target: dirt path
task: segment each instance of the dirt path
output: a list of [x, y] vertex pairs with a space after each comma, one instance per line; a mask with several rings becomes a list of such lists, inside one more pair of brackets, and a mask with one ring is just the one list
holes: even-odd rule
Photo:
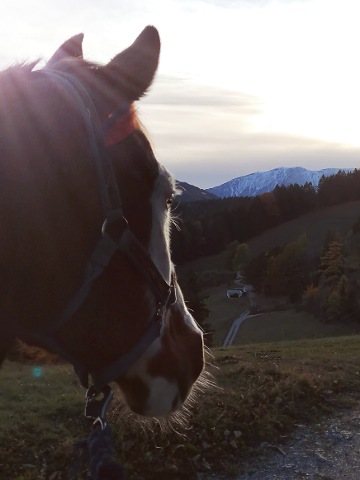
[[[235, 480], [339, 480], [360, 480], [360, 400], [353, 408], [340, 411], [316, 425], [306, 426], [299, 425], [296, 431], [282, 444], [272, 445], [265, 443], [259, 447], [256, 457], [243, 465], [245, 473], [231, 478]], [[230, 480], [230, 478], [205, 475], [201, 480]]]
[[323, 480], [360, 480], [360, 401], [354, 408], [340, 411], [336, 414], [324, 420], [319, 424], [314, 426], [300, 426], [284, 445], [275, 445], [264, 444], [259, 449], [259, 456], [255, 462], [250, 462], [246, 467], [246, 473], [237, 477], [236, 480], [296, 480], [300, 479]]

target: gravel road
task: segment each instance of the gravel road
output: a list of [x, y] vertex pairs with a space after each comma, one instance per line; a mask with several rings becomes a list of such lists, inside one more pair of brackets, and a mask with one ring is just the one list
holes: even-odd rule
[[299, 426], [287, 442], [283, 445], [271, 445], [265, 444], [260, 447], [260, 456], [255, 463], [246, 465], [246, 473], [237, 477], [236, 480], [296, 480], [300, 479], [323, 480], [360, 480], [360, 404], [358, 403], [355, 407], [347, 410], [342, 410], [324, 420], [319, 424], [312, 426]]
[[[298, 480], [302, 479], [313, 480], [360, 480], [360, 401], [354, 407], [345, 410], [341, 410], [316, 425], [308, 426], [299, 425], [295, 432], [282, 444], [272, 445], [265, 443], [260, 446], [256, 458], [243, 465], [245, 473], [232, 477], [232, 480]], [[201, 480], [230, 480], [230, 477], [219, 477], [210, 475], [200, 476]]]

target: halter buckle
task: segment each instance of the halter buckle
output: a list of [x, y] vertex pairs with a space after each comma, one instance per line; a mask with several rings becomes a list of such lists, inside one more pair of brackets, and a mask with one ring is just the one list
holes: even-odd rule
[[94, 425], [100, 424], [102, 430], [106, 427], [105, 416], [108, 408], [111, 402], [113, 395], [112, 389], [109, 385], [105, 385], [101, 390], [99, 390], [93, 386], [88, 389], [85, 396], [86, 400], [85, 410], [84, 414], [86, 418], [94, 421]]

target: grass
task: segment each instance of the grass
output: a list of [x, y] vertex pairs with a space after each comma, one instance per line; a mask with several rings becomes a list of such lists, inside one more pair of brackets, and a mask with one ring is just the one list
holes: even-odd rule
[[295, 340], [328, 337], [340, 336], [358, 333], [360, 329], [358, 325], [324, 324], [307, 312], [297, 312], [291, 309], [284, 311], [265, 313], [257, 316], [251, 317], [244, 321], [239, 330], [236, 338], [234, 344], [238, 345], [242, 345], [254, 343], [271, 342], [277, 342], [285, 340]]
[[[274, 311], [250, 317], [242, 323], [234, 343], [238, 345], [275, 341], [292, 340], [353, 334], [359, 332], [360, 328], [356, 325], [336, 324], [326, 325], [307, 312], [298, 312], [290, 307], [284, 311], [276, 311], [276, 305], [283, 302], [278, 298], [270, 299], [255, 293], [254, 298], [257, 304], [262, 308]], [[233, 321], [238, 318], [245, 311], [249, 309], [249, 296], [238, 299], [228, 299], [225, 294], [226, 284], [219, 287], [208, 288], [205, 292], [208, 297], [206, 301], [209, 311], [208, 321], [213, 329], [213, 346], [222, 346]]]
[[[134, 416], [119, 418], [115, 411], [111, 418], [119, 458], [124, 462], [132, 480], [167, 478], [168, 480], [196, 478], [198, 472], [220, 472], [227, 475], [241, 471], [241, 464], [261, 441], [275, 442], [291, 431], [296, 424], [312, 421], [336, 408], [351, 404], [351, 399], [360, 394], [360, 336], [343, 337], [248, 345], [214, 350], [213, 371], [218, 386], [199, 396], [190, 408], [187, 425], [173, 424], [166, 434], [156, 422], [147, 427], [136, 422]], [[31, 367], [7, 362], [0, 373], [0, 462], [1, 478], [15, 480], [68, 480], [67, 471], [72, 460], [71, 445], [74, 439], [88, 435], [89, 427], [82, 418], [83, 393], [69, 367], [59, 366], [44, 367], [42, 377], [34, 378]]]
[[[63, 470], [65, 466], [63, 458], [64, 450], [68, 449], [76, 434], [81, 431], [81, 412], [83, 408], [83, 393], [76, 385], [76, 381], [70, 369], [63, 366], [44, 366], [41, 371], [42, 375], [38, 378], [33, 375], [33, 367], [9, 363], [0, 371], [0, 464], [1, 478], [16, 480], [47, 478], [48, 465], [50, 461], [52, 473]], [[40, 371], [36, 369], [35, 373], [39, 375]]]

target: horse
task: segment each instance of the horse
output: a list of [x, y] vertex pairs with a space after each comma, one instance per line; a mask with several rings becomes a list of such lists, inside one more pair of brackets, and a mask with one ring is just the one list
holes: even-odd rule
[[160, 52], [160, 37], [155, 27], [148, 25], [130, 46], [103, 66], [84, 60], [82, 48], [83, 34], [77, 35], [64, 42], [41, 69], [37, 62], [14, 65], [0, 72], [0, 362], [4, 360], [17, 339], [58, 354], [73, 365], [82, 385], [87, 387], [90, 381], [99, 391], [111, 382], [117, 384], [125, 402], [135, 414], [154, 417], [166, 416], [183, 406], [204, 368], [203, 333], [188, 310], [177, 280], [170, 249], [171, 205], [176, 192], [176, 183], [166, 168], [159, 164], [137, 116], [134, 104], [148, 91], [157, 70]]

